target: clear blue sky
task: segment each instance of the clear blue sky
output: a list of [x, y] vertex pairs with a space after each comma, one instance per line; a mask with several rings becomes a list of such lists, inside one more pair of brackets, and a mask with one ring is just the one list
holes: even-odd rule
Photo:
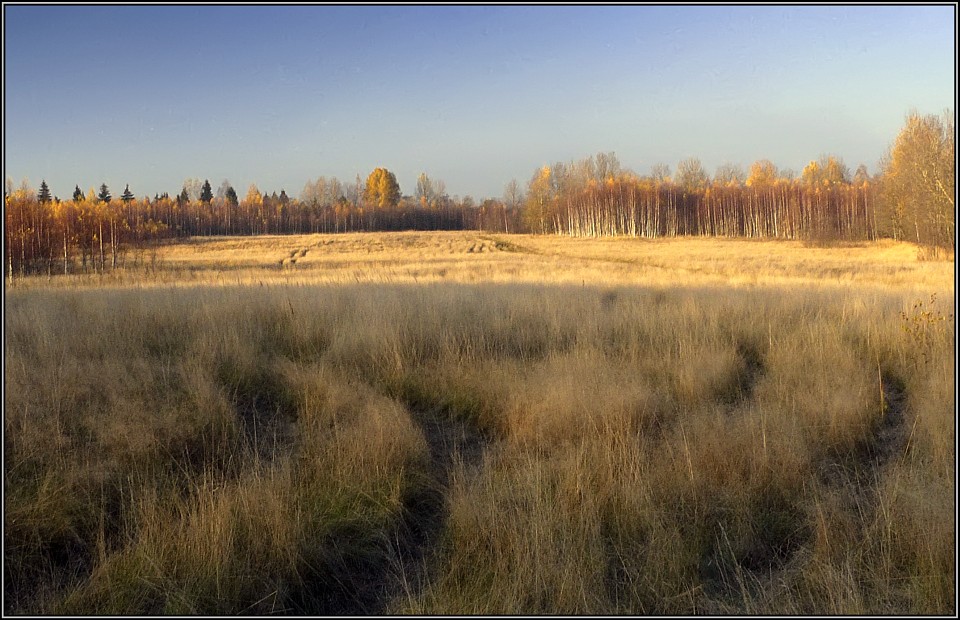
[[511, 177], [525, 184], [537, 166], [615, 150], [623, 166], [644, 175], [655, 164], [697, 155], [711, 174], [724, 161], [745, 165], [763, 157], [797, 171], [826, 152], [842, 156], [851, 169], [864, 162], [872, 172], [911, 109], [938, 114], [955, 106], [956, 13], [953, 6], [901, 7], [654, 7], [345, 7], [311, 6], [268, 7], [164, 6], [88, 7], [5, 5], [4, 174], [17, 184], [26, 177], [35, 188], [44, 177], [55, 194], [67, 198], [78, 183], [84, 191], [105, 181], [117, 195], [127, 182], [137, 196], [179, 191], [186, 177], [209, 178], [215, 188], [226, 177], [243, 196], [249, 184], [298, 196], [308, 178], [336, 176], [348, 182], [380, 165], [395, 172], [405, 195], [413, 193], [419, 171], [444, 181], [450, 195], [499, 196]]

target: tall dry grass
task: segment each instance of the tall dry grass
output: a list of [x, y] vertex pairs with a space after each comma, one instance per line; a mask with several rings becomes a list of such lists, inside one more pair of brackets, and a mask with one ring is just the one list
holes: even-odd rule
[[[342, 235], [329, 241], [351, 245], [338, 259], [364, 276], [338, 283], [319, 264], [298, 282], [284, 280], [288, 272], [249, 268], [255, 285], [216, 285], [223, 267], [195, 266], [194, 286], [163, 285], [179, 271], [169, 263], [135, 287], [123, 282], [33, 282], [6, 290], [5, 397], [5, 601], [10, 613], [693, 613], [955, 613], [954, 292], [944, 263], [925, 262], [891, 244], [834, 251], [763, 243], [766, 259], [748, 253], [750, 242], [576, 243], [528, 237], [492, 241], [484, 252], [467, 252], [455, 235]], [[442, 472], [424, 415], [476, 427], [480, 460], [452, 459], [450, 472]], [[409, 534], [411, 514], [438, 520], [436, 538]], [[422, 511], [414, 499], [428, 486], [443, 495], [443, 510]], [[415, 579], [403, 545], [421, 545], [423, 579]], [[564, 263], [537, 285], [526, 280], [553, 263]], [[364, 247], [379, 258], [363, 265]]]

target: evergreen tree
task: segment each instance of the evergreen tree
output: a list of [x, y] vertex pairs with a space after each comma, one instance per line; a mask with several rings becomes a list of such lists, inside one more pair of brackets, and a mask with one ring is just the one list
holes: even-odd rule
[[225, 193], [225, 197], [228, 203], [236, 207], [239, 203], [238, 195], [232, 186], [228, 187]]
[[44, 179], [41, 183], [40, 188], [38, 195], [38, 201], [42, 204], [51, 202], [51, 193]]
[[205, 180], [201, 190], [200, 201], [208, 204], [212, 201], [213, 197], [213, 192], [209, 180]]
[[108, 188], [105, 183], [101, 185], [99, 195], [98, 193], [98, 198], [102, 201], [106, 203], [110, 202], [112, 197], [111, 196]]
[[188, 192], [186, 187], [183, 187], [182, 191], [177, 198], [177, 202], [178, 206], [183, 206], [189, 203], [189, 197]]
[[134, 200], [134, 195], [129, 189], [129, 184], [127, 184], [123, 193], [121, 199], [124, 203], [128, 203]]
[[73, 200], [76, 202], [81, 202], [84, 198], [84, 194], [77, 184], [75, 190], [73, 194]]

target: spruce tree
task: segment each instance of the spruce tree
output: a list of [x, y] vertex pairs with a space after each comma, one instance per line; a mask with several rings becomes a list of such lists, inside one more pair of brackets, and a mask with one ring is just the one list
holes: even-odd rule
[[213, 197], [213, 192], [209, 180], [205, 180], [201, 191], [200, 198], [201, 202], [208, 203], [208, 204], [212, 201]]
[[129, 184], [127, 184], [123, 193], [121, 199], [124, 203], [128, 203], [134, 200], [134, 195], [129, 189]]
[[38, 195], [38, 201], [42, 204], [47, 203], [51, 201], [51, 193], [48, 186], [44, 179], [41, 183], [40, 188]]
[[73, 200], [76, 202], [80, 202], [84, 200], [84, 194], [77, 184], [73, 193]]
[[110, 202], [112, 197], [106, 184], [105, 183], [101, 185], [99, 195], [98, 193], [98, 198], [102, 201], [106, 203]]

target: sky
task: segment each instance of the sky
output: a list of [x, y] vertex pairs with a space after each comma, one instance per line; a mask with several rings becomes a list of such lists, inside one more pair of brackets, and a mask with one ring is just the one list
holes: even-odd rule
[[623, 167], [645, 175], [653, 165], [697, 156], [709, 173], [728, 161], [745, 167], [763, 157], [795, 171], [824, 154], [840, 155], [852, 170], [862, 163], [873, 173], [911, 110], [930, 115], [955, 110], [956, 15], [954, 6], [579, 6], [52, 6], [6, 5], [4, 9], [4, 177], [37, 188], [42, 178], [61, 199], [106, 182], [116, 196], [127, 183], [137, 196], [178, 192], [187, 178], [209, 179], [215, 188], [227, 178], [242, 197], [249, 185], [297, 196], [309, 179], [335, 176], [348, 183], [382, 165], [395, 173], [404, 194], [413, 194], [420, 171], [443, 181], [450, 196], [497, 197], [512, 178], [525, 185], [537, 168], [614, 150]]

